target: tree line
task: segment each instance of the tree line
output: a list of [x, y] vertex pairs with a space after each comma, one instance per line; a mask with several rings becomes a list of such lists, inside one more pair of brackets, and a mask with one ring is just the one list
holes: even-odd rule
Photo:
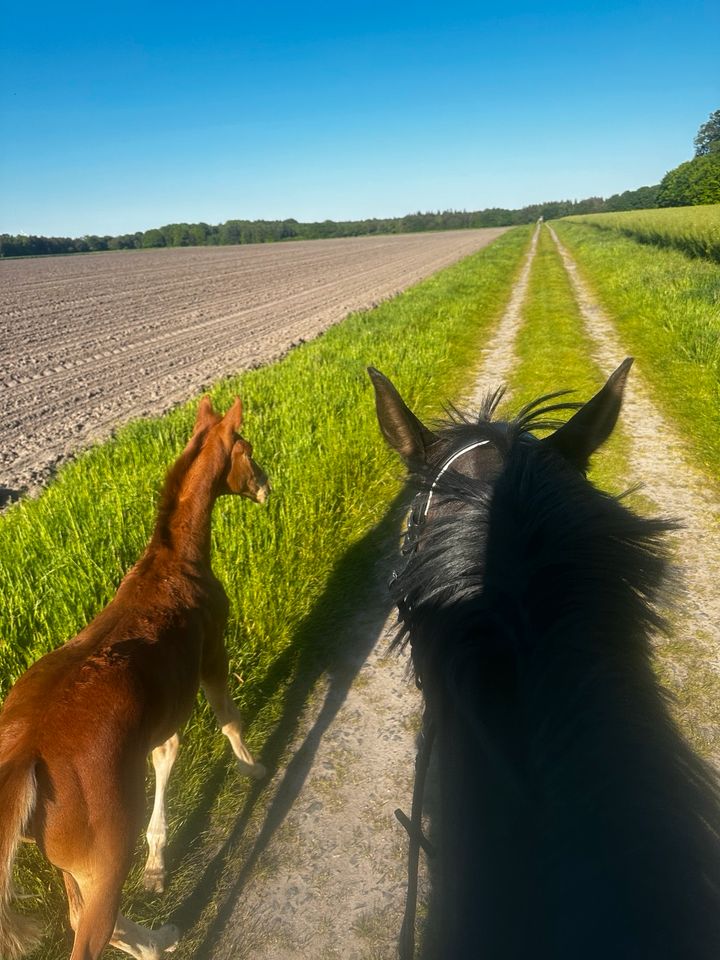
[[694, 140], [695, 152], [694, 157], [668, 172], [659, 185], [658, 194], [658, 206], [665, 207], [716, 204], [720, 203], [720, 110], [715, 110], [700, 128]]
[[397, 218], [373, 218], [356, 221], [325, 221], [305, 223], [292, 219], [270, 221], [264, 220], [230, 220], [218, 225], [203, 223], [176, 223], [133, 233], [116, 236], [87, 235], [79, 238], [34, 236], [0, 234], [0, 256], [49, 255], [110, 250], [259, 243], [386, 234], [393, 234], [520, 225], [532, 222], [541, 217], [552, 219], [574, 214], [648, 208], [656, 206], [657, 187], [642, 187], [637, 190], [616, 194], [606, 199], [593, 197], [582, 200], [563, 200], [531, 205], [518, 209], [492, 208], [473, 212], [452, 210], [411, 214]]

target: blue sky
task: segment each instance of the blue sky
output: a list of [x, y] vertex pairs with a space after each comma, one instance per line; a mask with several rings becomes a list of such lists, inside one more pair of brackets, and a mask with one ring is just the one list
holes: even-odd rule
[[448, 208], [516, 207], [538, 201], [609, 194], [659, 181], [666, 171], [692, 155], [695, 131], [720, 104], [720, 5], [717, 1], [525, 2], [306, 3], [122, 0], [64, 5], [37, 0], [0, 13], [0, 232], [54, 235], [116, 234], [178, 221], [220, 222], [232, 218], [352, 219]]

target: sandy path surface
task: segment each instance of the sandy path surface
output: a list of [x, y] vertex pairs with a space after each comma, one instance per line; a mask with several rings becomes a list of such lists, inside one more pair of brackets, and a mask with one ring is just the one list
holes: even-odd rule
[[[393, 957], [405, 902], [407, 836], [393, 815], [398, 806], [410, 812], [416, 735], [421, 711], [420, 695], [408, 673], [407, 656], [387, 653], [396, 622], [384, 600], [386, 576], [376, 582], [377, 604], [357, 620], [343, 650], [362, 650], [361, 660], [349, 653], [319, 682], [301, 720], [300, 732], [270, 785], [263, 819], [245, 832], [238, 860], [243, 866], [262, 850], [240, 890], [233, 887], [222, 910], [223, 918], [197, 956], [225, 960], [373, 960]], [[276, 823], [276, 809], [288, 809], [288, 795], [294, 799], [284, 819]], [[307, 766], [301, 759], [309, 753]]]
[[478, 409], [485, 395], [503, 385], [510, 373], [516, 360], [515, 351], [515, 341], [523, 320], [522, 313], [527, 294], [532, 266], [536, 253], [541, 228], [539, 224], [534, 231], [529, 249], [512, 292], [510, 300], [496, 331], [487, 344], [482, 354], [479, 370], [469, 396], [463, 403], [470, 412]]
[[353, 311], [367, 308], [486, 245], [504, 230], [479, 230], [245, 246], [138, 251], [0, 262], [0, 388], [3, 394], [3, 416], [0, 425], [0, 501], [25, 488], [35, 489], [57, 464], [91, 443], [108, 437], [114, 427], [135, 417], [158, 414], [224, 376], [273, 361], [301, 340], [311, 339]]

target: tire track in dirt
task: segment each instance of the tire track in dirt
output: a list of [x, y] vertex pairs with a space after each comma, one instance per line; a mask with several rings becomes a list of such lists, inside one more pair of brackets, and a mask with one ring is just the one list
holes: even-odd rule
[[[665, 652], [663, 662], [672, 669], [674, 683], [680, 690], [693, 670], [709, 668], [716, 701], [720, 699], [720, 593], [717, 586], [717, 561], [720, 556], [720, 504], [706, 478], [693, 465], [685, 444], [673, 425], [657, 409], [643, 381], [642, 360], [634, 365], [628, 381], [620, 422], [632, 441], [630, 453], [631, 482], [642, 482], [642, 492], [653, 501], [661, 515], [681, 520], [684, 529], [674, 537], [678, 564], [682, 582], [678, 610], [674, 611], [674, 635], [692, 650], [695, 668]], [[568, 273], [588, 334], [594, 345], [593, 357], [603, 370], [610, 373], [627, 354], [611, 323], [581, 276], [573, 259], [552, 229], [548, 227]], [[720, 769], [720, 726], [683, 713], [683, 717]], [[659, 638], [660, 655], [673, 642]], [[716, 713], [716, 705], [708, 703], [711, 712]]]
[[533, 233], [530, 246], [508, 304], [495, 333], [491, 338], [482, 352], [479, 371], [470, 397], [464, 402], [472, 413], [479, 408], [481, 403], [487, 393], [501, 386], [508, 377], [516, 362], [515, 347], [518, 332], [523, 322], [522, 310], [526, 299], [532, 266], [536, 254], [541, 225], [537, 224]]
[[[262, 847], [258, 863], [239, 888], [229, 890], [213, 938], [197, 955], [227, 960], [394, 960], [405, 903], [407, 836], [393, 816], [394, 808], [411, 809], [416, 733], [420, 726], [421, 698], [409, 675], [408, 654], [387, 653], [395, 627], [394, 611], [388, 617], [387, 569], [380, 563], [368, 606], [352, 626], [347, 665], [336, 669], [319, 684], [300, 721], [300, 731], [268, 789], [266, 820], [246, 829], [236, 861], [243, 865]], [[472, 395], [481, 396], [508, 375], [513, 362], [513, 342], [522, 321], [522, 309], [538, 238], [537, 228], [505, 311], [484, 352]], [[276, 807], [288, 811], [266, 846], [262, 839]], [[311, 743], [313, 751], [300, 781], [292, 766]], [[429, 897], [427, 869], [422, 864], [420, 902]], [[349, 673], [346, 688], [339, 681], [345, 668]]]
[[160, 414], [222, 377], [276, 360], [300, 341], [313, 338], [355, 310], [366, 309], [486, 245], [505, 230], [495, 229], [388, 237], [370, 237], [241, 247], [193, 248], [0, 262], [2, 297], [0, 304], [0, 387], [4, 395], [4, 415], [0, 427], [0, 492], [36, 488], [46, 480], [53, 467], [134, 417]]

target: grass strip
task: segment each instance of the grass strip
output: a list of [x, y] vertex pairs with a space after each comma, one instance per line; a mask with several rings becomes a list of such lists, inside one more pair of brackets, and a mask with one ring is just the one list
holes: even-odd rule
[[717, 487], [720, 474], [720, 430], [717, 423], [720, 410], [720, 271], [714, 264], [686, 258], [679, 251], [650, 248], [608, 231], [598, 231], [584, 224], [562, 220], [553, 224], [561, 240], [566, 244], [601, 304], [611, 316], [628, 352], [642, 357], [645, 377], [655, 403], [668, 419], [676, 423], [686, 440], [693, 459]]
[[[541, 231], [523, 312], [524, 321], [516, 342], [517, 363], [508, 380], [513, 393], [512, 412], [541, 394], [563, 389], [573, 390], [567, 400], [585, 402], [602, 386], [611, 371], [602, 371], [592, 359], [592, 342], [585, 332], [583, 320], [566, 271], [548, 230]], [[592, 462], [590, 478], [601, 488], [617, 494], [628, 487], [628, 442], [619, 426]]]
[[568, 222], [575, 222], [605, 230], [611, 230], [640, 242], [666, 248], [675, 248], [690, 256], [720, 262], [720, 204], [688, 207], [631, 211], [576, 216], [567, 218]]
[[[311, 684], [294, 684], [300, 674], [319, 675], [331, 644], [343, 643], [333, 622], [339, 608], [356, 606], [387, 527], [386, 515], [400, 488], [400, 469], [379, 436], [366, 364], [373, 364], [391, 375], [421, 416], [436, 416], [442, 401], [457, 394], [477, 360], [480, 346], [503, 311], [529, 240], [530, 228], [519, 228], [502, 236], [490, 246], [367, 313], [356, 314], [274, 365], [222, 382], [210, 391], [217, 408], [225, 409], [238, 392], [245, 402], [247, 432], [258, 460], [270, 474], [274, 492], [266, 511], [228, 497], [218, 502], [214, 517], [213, 564], [231, 599], [231, 614], [226, 639], [233, 674], [241, 684], [234, 693], [250, 726], [248, 741], [267, 763], [282, 753], [282, 742], [268, 758], [265, 748], [280, 720], [297, 711]], [[165, 469], [185, 443], [193, 425], [195, 401], [162, 418], [137, 422], [120, 430], [113, 441], [91, 450], [63, 469], [40, 498], [12, 506], [0, 520], [0, 684], [3, 691], [38, 656], [72, 636], [111, 598], [121, 577], [142, 550], [151, 531], [157, 494]], [[200, 836], [210, 814], [233, 819], [242, 803], [252, 806], [261, 790], [226, 774], [229, 754], [204, 702], [197, 707], [171, 783], [171, 856], [179, 856], [170, 890], [161, 900], [138, 891], [136, 870], [128, 887], [133, 917], [150, 923], [188, 907], [207, 859]], [[64, 899], [39, 855], [28, 849], [20, 882], [56, 933], [65, 911]], [[67, 955], [64, 946], [48, 943], [37, 955], [52, 960]], [[198, 919], [186, 910], [175, 918], [186, 928]]]

